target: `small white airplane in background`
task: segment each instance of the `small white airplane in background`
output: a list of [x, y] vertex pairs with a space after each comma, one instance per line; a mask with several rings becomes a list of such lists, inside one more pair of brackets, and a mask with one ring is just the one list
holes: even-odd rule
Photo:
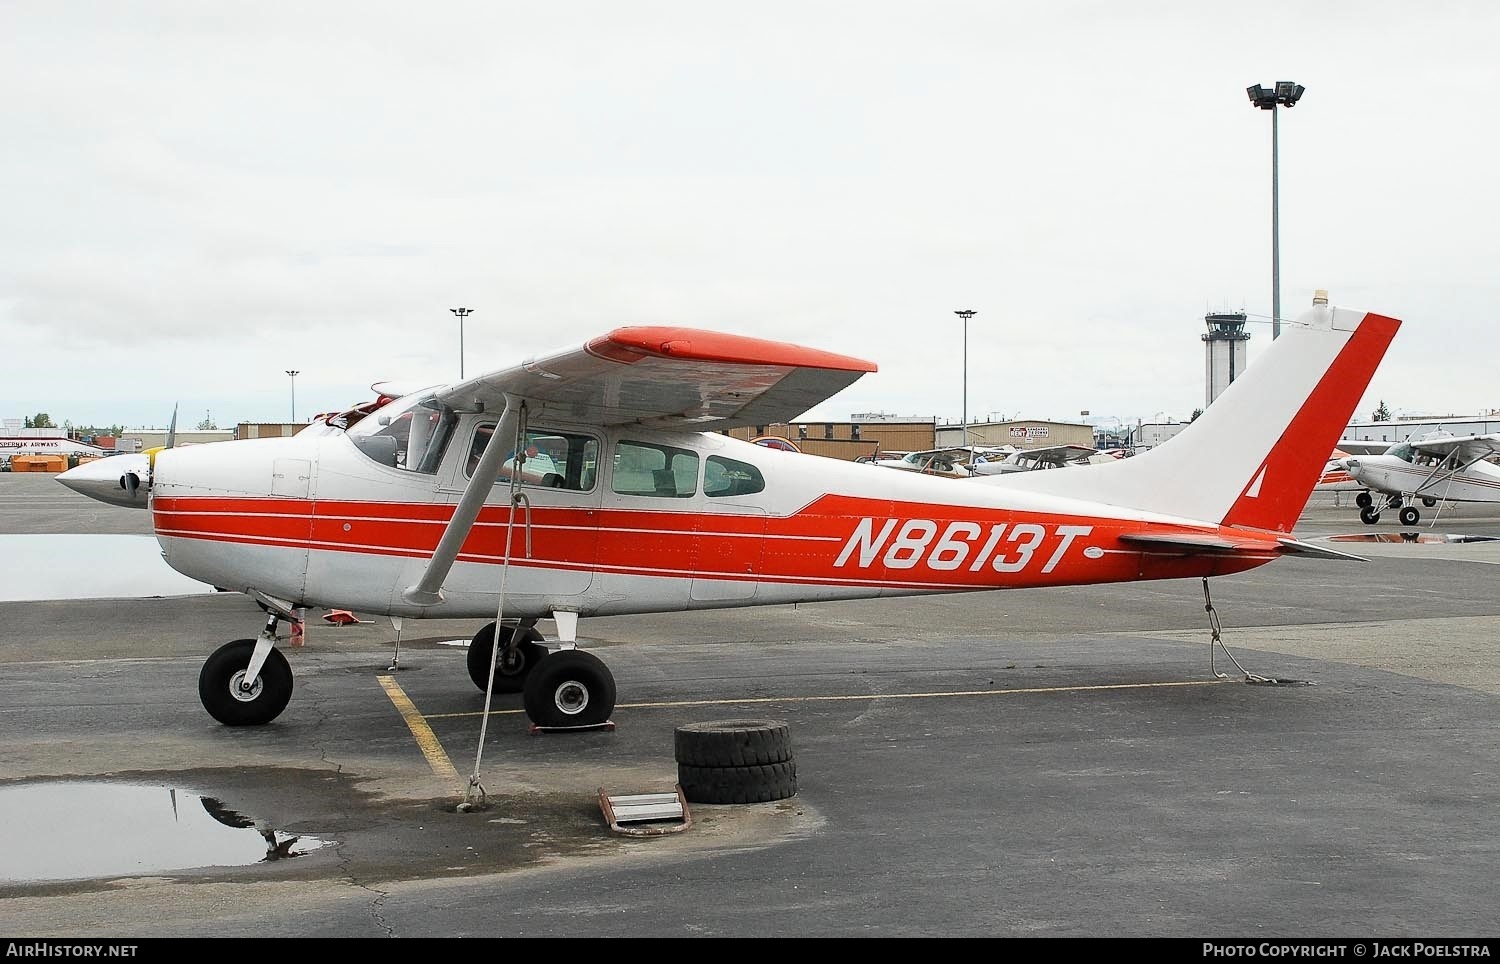
[[[1500, 433], [1475, 436], [1432, 435], [1393, 445], [1380, 455], [1349, 456], [1341, 460], [1344, 469], [1355, 482], [1369, 490], [1355, 499], [1361, 507], [1360, 518], [1366, 524], [1377, 524], [1384, 508], [1397, 508], [1402, 525], [1416, 525], [1420, 520], [1420, 512], [1412, 502], [1419, 498], [1426, 507], [1434, 507], [1439, 501], [1500, 503], [1500, 467], [1489, 461], [1500, 455]], [[1380, 493], [1378, 503], [1370, 493]]]
[[1113, 462], [1122, 456], [1116, 451], [1106, 452], [1090, 446], [1075, 444], [1058, 445], [1015, 450], [998, 461], [982, 463], [974, 466], [974, 475], [996, 475], [1072, 466]]
[[[574, 348], [392, 401], [340, 432], [216, 443], [159, 451], [146, 479], [155, 534], [168, 565], [199, 582], [252, 596], [268, 614], [259, 636], [224, 643], [205, 661], [198, 682], [200, 700], [212, 718], [231, 726], [267, 724], [284, 710], [292, 696], [292, 669], [278, 646], [277, 625], [305, 608], [481, 622], [468, 648], [468, 676], [481, 693], [520, 693], [526, 714], [540, 727], [593, 726], [610, 720], [617, 683], [603, 660], [577, 647], [579, 618], [927, 594], [1218, 576], [1253, 569], [1288, 554], [1358, 559], [1291, 535], [1324, 463], [1401, 324], [1387, 316], [1330, 307], [1324, 301], [1293, 322], [1200, 418], [1168, 442], [1136, 457], [1057, 472], [1024, 472], [954, 483], [915, 472], [877, 472], [853, 463], [776, 451], [726, 436], [722, 429], [794, 420], [876, 367], [832, 352], [716, 332], [673, 327], [618, 328]], [[550, 452], [552, 484], [531, 484], [522, 454], [533, 445]], [[549, 642], [534, 627], [550, 617], [558, 632]]]
[[974, 466], [986, 464], [986, 460], [1003, 458], [1016, 451], [1013, 446], [958, 446], [905, 453], [901, 458], [878, 458], [871, 460], [868, 464], [923, 474], [957, 478], [967, 478], [977, 473]]

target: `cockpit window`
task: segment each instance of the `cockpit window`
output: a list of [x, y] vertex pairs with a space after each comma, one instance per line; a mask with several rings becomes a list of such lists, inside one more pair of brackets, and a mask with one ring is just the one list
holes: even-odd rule
[[376, 461], [395, 468], [426, 474], [436, 474], [457, 420], [457, 415], [431, 393], [414, 395], [385, 407], [373, 418], [364, 418], [351, 427], [348, 434], [362, 452]]
[[1387, 450], [1386, 454], [1396, 457], [1406, 462], [1410, 463], [1415, 461], [1416, 451], [1414, 447], [1408, 443], [1399, 443], [1392, 446]]

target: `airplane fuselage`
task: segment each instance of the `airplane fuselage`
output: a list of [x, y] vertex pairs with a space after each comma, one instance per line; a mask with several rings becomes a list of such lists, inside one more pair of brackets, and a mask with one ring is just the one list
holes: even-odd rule
[[[419, 580], [468, 482], [468, 471], [495, 416], [458, 417], [441, 458], [420, 472], [376, 461], [347, 434], [229, 442], [161, 452], [156, 459], [151, 505], [155, 530], [169, 565], [191, 577], [226, 589], [255, 590], [297, 604], [407, 616], [495, 619], [508, 541], [509, 568], [504, 576], [506, 617], [543, 617], [556, 610], [601, 615], [1221, 574], [1252, 568], [1276, 557], [1260, 532], [1259, 548], [1209, 557], [1124, 545], [1118, 536], [1164, 525], [1187, 532], [1236, 535], [1235, 529], [1129, 510], [1101, 516], [1099, 504], [1007, 489], [989, 481], [936, 478], [768, 449], [721, 435], [549, 424], [537, 430], [568, 441], [552, 485], [522, 484], [523, 502], [512, 510], [509, 481], [496, 483], [445, 581], [438, 605], [417, 605], [402, 595]], [[639, 465], [665, 454], [673, 466], [666, 478]], [[720, 484], [726, 467], [736, 482]]]

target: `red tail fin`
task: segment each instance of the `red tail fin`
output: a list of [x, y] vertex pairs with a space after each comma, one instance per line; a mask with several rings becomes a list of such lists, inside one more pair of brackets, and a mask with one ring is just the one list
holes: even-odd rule
[[1399, 320], [1371, 313], [1362, 322], [1287, 427], [1223, 519], [1223, 523], [1289, 533], [1296, 523], [1322, 473], [1334, 445], [1338, 442], [1385, 352], [1400, 325]]

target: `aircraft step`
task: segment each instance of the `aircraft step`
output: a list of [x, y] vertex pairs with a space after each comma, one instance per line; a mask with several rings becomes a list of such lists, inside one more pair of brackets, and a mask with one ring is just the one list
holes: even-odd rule
[[679, 832], [691, 826], [691, 815], [681, 787], [677, 785], [672, 792], [608, 795], [602, 787], [599, 791], [599, 799], [602, 812], [611, 830], [620, 834], [643, 836]]

